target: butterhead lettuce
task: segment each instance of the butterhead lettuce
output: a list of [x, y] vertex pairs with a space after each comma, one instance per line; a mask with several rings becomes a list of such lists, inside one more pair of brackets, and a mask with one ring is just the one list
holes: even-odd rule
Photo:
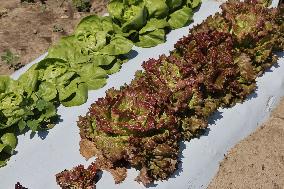
[[[200, 0], [189, 0], [185, 1], [181, 0], [141, 0], [137, 1], [117, 0], [112, 0], [108, 5], [108, 10], [110, 15], [121, 29], [120, 31], [123, 32], [123, 36], [125, 36], [132, 40], [137, 46], [149, 48], [165, 42], [167, 32], [171, 29], [176, 29], [185, 26], [191, 22], [193, 14], [193, 9], [197, 7], [201, 2]], [[149, 31], [149, 26], [151, 28]]]

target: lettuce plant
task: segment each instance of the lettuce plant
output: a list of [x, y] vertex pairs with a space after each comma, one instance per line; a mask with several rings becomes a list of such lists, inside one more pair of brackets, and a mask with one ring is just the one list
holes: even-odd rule
[[71, 170], [66, 170], [56, 175], [56, 179], [58, 184], [63, 188], [82, 189], [95, 189], [94, 185], [97, 178], [97, 175], [100, 170], [97, 169], [95, 164], [91, 164], [86, 170], [83, 165], [80, 165]]
[[152, 47], [165, 42], [165, 37], [167, 32], [171, 29], [175, 29], [180, 28], [187, 25], [192, 21], [193, 14], [193, 10], [202, 2], [198, 0], [193, 1], [171, 0], [141, 0], [137, 1], [117, 0], [111, 0], [108, 6], [108, 10], [110, 15], [114, 20], [121, 28], [124, 35], [136, 43], [134, 44], [141, 47]]
[[29, 71], [27, 74], [20, 77], [18, 81], [13, 80], [6, 76], [1, 76], [0, 79], [0, 138], [1, 136], [0, 145], [0, 166], [4, 166], [9, 158], [13, 153], [16, 146], [16, 135], [17, 135], [25, 131], [27, 128], [32, 130], [34, 132], [41, 129], [47, 129], [52, 127], [57, 116], [56, 111], [56, 107], [53, 103], [46, 100], [40, 97], [40, 95], [33, 90], [37, 85], [37, 73], [32, 74], [31, 75]]

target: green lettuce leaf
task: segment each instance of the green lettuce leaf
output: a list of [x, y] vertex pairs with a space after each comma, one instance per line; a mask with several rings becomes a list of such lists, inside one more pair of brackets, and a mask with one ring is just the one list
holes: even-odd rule
[[25, 129], [27, 125], [25, 121], [22, 119], [18, 122], [18, 127], [20, 132], [21, 132]]
[[79, 74], [81, 77], [82, 82], [85, 82], [88, 88], [88, 90], [94, 90], [98, 89], [102, 87], [106, 84], [107, 79], [106, 79], [108, 74], [106, 73], [108, 72], [100, 67], [97, 67], [93, 64], [86, 64], [88, 65], [84, 65], [79, 72]]
[[144, 26], [147, 20], [147, 12], [145, 7], [143, 6], [135, 6], [133, 5], [129, 7], [129, 8], [125, 10], [122, 20], [122, 30], [123, 32], [127, 32], [134, 29], [134, 30], [138, 30]]
[[150, 0], [145, 0], [145, 5], [148, 11], [149, 17], [152, 18], [164, 18], [168, 16], [169, 10], [169, 9], [166, 3], [166, 0], [154, 0], [156, 1]]
[[74, 35], [72, 35], [70, 36], [61, 38], [59, 42], [55, 45], [49, 49], [48, 54], [46, 58], [55, 58], [64, 60], [66, 62], [73, 62], [78, 63], [82, 62], [86, 62], [91, 58], [87, 55], [83, 55], [81, 51], [82, 49], [81, 44], [83, 43], [79, 43]]
[[38, 119], [37, 117], [37, 121], [44, 122], [42, 121], [47, 121], [47, 122], [52, 118], [56, 116], [56, 108], [53, 103], [49, 102], [45, 100], [38, 100], [36, 103], [36, 107], [41, 113], [39, 117]]
[[106, 71], [107, 74], [110, 75], [115, 73], [119, 71], [121, 67], [122, 64], [128, 61], [128, 59], [116, 59], [118, 60], [113, 63], [112, 64], [112, 65], [105, 67], [103, 67]]
[[114, 37], [113, 37], [109, 44], [107, 45], [101, 50], [98, 52], [101, 54], [112, 55], [110, 56], [117, 55], [125, 54], [129, 53], [133, 46], [133, 43], [129, 40], [122, 36], [118, 34]]
[[[67, 73], [71, 71], [70, 65], [63, 60], [62, 59], [52, 58], [47, 58], [38, 63], [36, 69], [39, 70], [39, 78], [42, 82], [45, 81], [47, 81], [56, 84], [58, 79], [62, 77], [63, 76]], [[70, 79], [69, 77], [65, 78], [63, 79], [66, 80]]]
[[53, 83], [46, 81], [47, 82], [42, 82], [39, 86], [39, 88], [37, 92], [40, 97], [47, 101], [51, 101], [55, 99], [57, 96], [57, 92], [58, 94], [56, 87], [57, 86]]
[[168, 22], [166, 20], [162, 19], [159, 19], [153, 18], [151, 19], [150, 19], [147, 23], [139, 32], [139, 34], [142, 34], [153, 31], [157, 29], [161, 29], [166, 28], [170, 26]]
[[193, 13], [191, 8], [184, 6], [183, 8], [176, 11], [170, 15], [170, 20], [169, 18], [168, 22], [173, 30], [174, 29], [175, 29], [183, 27], [190, 23], [192, 21]]
[[107, 79], [105, 78], [82, 78], [82, 80], [86, 83], [88, 90], [94, 90], [99, 89], [106, 85], [107, 81]]
[[166, 2], [171, 11], [175, 10], [183, 5], [183, 0], [167, 0]]
[[21, 107], [21, 103], [22, 104], [24, 99], [23, 98], [21, 94], [14, 93], [12, 92], [7, 92], [9, 93], [0, 94], [0, 111], [2, 115], [1, 117], [0, 123], [3, 123], [0, 125], [0, 129], [3, 129], [9, 127], [17, 122], [26, 114], [25, 109]]
[[40, 127], [40, 121], [38, 120], [28, 120], [27, 122], [27, 126], [33, 131], [31, 132], [36, 132]]
[[[0, 168], [6, 166], [7, 164], [8, 159], [9, 161], [9, 157], [5, 156], [0, 154], [0, 156], [4, 156], [4, 158], [1, 158], [0, 161]], [[2, 144], [0, 144], [0, 149], [1, 151]], [[3, 146], [4, 146], [4, 145], [3, 144]], [[3, 159], [3, 160], [2, 161], [2, 159]]]
[[91, 61], [94, 65], [95, 66], [108, 65], [112, 63], [116, 58], [115, 56], [107, 55], [94, 55], [91, 60]]
[[103, 48], [107, 43], [107, 32], [103, 31], [96, 31], [98, 32], [93, 32], [88, 34], [86, 37], [81, 39], [82, 40], [80, 44], [81, 48], [81, 53], [82, 51], [83, 55], [87, 55], [86, 56], [94, 52], [96, 52]]
[[56, 86], [65, 86], [69, 84], [72, 80], [73, 77], [73, 79], [76, 78], [76, 72], [72, 71], [69, 71], [65, 73], [64, 74], [57, 78], [56, 79]]
[[12, 151], [13, 150], [16, 148], [17, 143], [17, 139], [15, 135], [13, 134], [15, 133], [5, 133], [1, 138], [2, 143], [7, 146], [11, 147], [11, 151], [6, 151], [6, 153], [10, 153], [11, 155]]
[[0, 76], [0, 93], [5, 92], [7, 87], [8, 81], [9, 83], [10, 77], [9, 76], [1, 75]]
[[76, 38], [80, 38], [81, 35], [85, 36], [87, 34], [85, 33], [90, 33], [103, 30], [102, 29], [102, 26], [101, 17], [96, 15], [89, 15], [91, 16], [84, 17], [77, 26], [75, 30], [75, 34]]
[[88, 96], [88, 86], [84, 83], [80, 83], [77, 87], [75, 91], [74, 90], [75, 94], [74, 97], [70, 99], [69, 98], [64, 100], [64, 101], [60, 102], [66, 107], [77, 106], [84, 104], [87, 100]]
[[201, 0], [187, 0], [187, 3], [189, 7], [194, 8], [198, 7], [201, 3]]
[[98, 67], [93, 64], [87, 64], [83, 66], [78, 72], [78, 73], [81, 77], [90, 78], [106, 78], [107, 76], [107, 74], [105, 70], [100, 67]]
[[23, 95], [23, 94], [25, 91], [23, 87], [19, 82], [19, 81], [11, 79], [9, 79], [8, 81], [7, 79], [6, 86], [6, 92], [10, 92], [15, 93], [22, 95]]
[[141, 47], [147, 48], [149, 47], [153, 47], [159, 44], [161, 44], [165, 42], [165, 30], [163, 29], [156, 29], [158, 30], [151, 31], [139, 36], [139, 42], [138, 42], [134, 45]]
[[27, 71], [23, 74], [22, 74], [18, 80], [18, 81], [20, 84], [28, 94], [29, 97], [36, 89], [38, 82], [39, 73], [38, 70], [35, 70], [35, 66], [33, 66]]
[[8, 160], [9, 160], [11, 155], [12, 155], [17, 144], [17, 140], [16, 136], [12, 133], [4, 133], [0, 139], [0, 167], [2, 167], [6, 165]]
[[61, 103], [62, 101], [67, 99], [68, 98], [72, 96], [70, 95], [76, 95], [76, 91], [78, 87], [79, 84], [82, 83], [81, 79], [79, 78], [77, 78], [73, 80], [68, 84], [66, 85], [59, 85], [58, 84], [57, 89], [59, 93], [59, 99]]
[[81, 77], [78, 77], [74, 79], [66, 86], [58, 85], [57, 89], [59, 93], [59, 99], [62, 104], [67, 107], [73, 106], [77, 106], [82, 104], [85, 103], [88, 97], [88, 87], [86, 83], [85, 84]]
[[98, 31], [103, 31], [109, 33], [109, 32], [113, 32], [115, 29], [116, 24], [114, 24], [112, 19], [110, 16], [106, 16], [102, 17], [97, 15], [91, 15], [82, 19], [75, 29], [75, 35], [77, 39], [79, 39], [83, 36], [84, 37], [90, 33], [94, 33]]
[[123, 15], [124, 5], [122, 1], [118, 0], [113, 0], [109, 2], [107, 6], [107, 9], [109, 13], [112, 17], [116, 19], [121, 20]]

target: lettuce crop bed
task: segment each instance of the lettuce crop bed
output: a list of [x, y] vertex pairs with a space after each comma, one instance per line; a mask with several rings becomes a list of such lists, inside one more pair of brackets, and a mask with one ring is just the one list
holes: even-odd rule
[[[101, 98], [91, 106], [86, 116], [79, 118], [78, 125], [80, 129], [81, 141], [82, 147], [81, 151], [89, 151], [98, 157], [95, 162], [97, 168], [109, 171], [118, 184], [126, 178], [126, 167], [130, 165], [141, 171], [136, 180], [146, 185], [155, 181], [168, 179], [178, 167], [179, 142], [186, 141], [200, 135], [208, 125], [208, 117], [214, 113], [219, 107], [229, 107], [243, 100], [256, 89], [256, 78], [273, 65], [277, 60], [275, 52], [284, 50], [284, 8], [270, 9], [255, 1], [248, 0], [244, 2], [230, 1], [222, 5], [222, 12], [208, 18], [201, 24], [193, 28], [187, 36], [179, 40], [175, 45], [175, 50], [171, 51], [169, 56], [162, 55], [159, 59], [151, 59], [143, 63], [144, 71], [137, 71], [135, 78], [129, 85], [122, 86], [119, 90], [113, 89], [107, 90], [105, 98]], [[78, 187], [78, 183], [90, 183], [89, 178], [82, 177], [76, 183], [67, 178], [64, 183], [58, 182], [61, 186]], [[60, 173], [56, 179], [60, 179]]]
[[110, 16], [103, 17], [95, 15], [89, 16], [81, 20], [75, 30], [74, 34], [63, 38], [55, 45], [49, 49], [48, 55], [45, 59], [34, 65], [17, 80], [14, 80], [7, 76], [0, 76], [0, 167], [6, 165], [8, 159], [14, 152], [17, 142], [16, 136], [30, 129], [34, 132], [39, 130], [52, 128], [58, 120], [57, 107], [61, 104], [66, 107], [82, 105], [88, 100], [88, 91], [102, 88], [106, 83], [109, 75], [119, 71], [122, 64], [128, 59], [127, 55], [131, 50], [134, 44], [141, 47], [151, 47], [165, 42], [166, 33], [173, 29], [180, 28], [192, 22], [193, 10], [201, 4], [201, 0], [177, 0], [173, 1], [167, 0], [140, 0], [136, 1], [120, 0], [112, 0], [108, 5]]

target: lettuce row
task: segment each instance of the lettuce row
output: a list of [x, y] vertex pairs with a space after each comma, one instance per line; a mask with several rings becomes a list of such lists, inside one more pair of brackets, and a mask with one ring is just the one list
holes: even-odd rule
[[[33, 66], [17, 80], [13, 80], [5, 76], [0, 76], [0, 136], [10, 132], [20, 134], [28, 128], [34, 132], [40, 129], [45, 129], [52, 128], [57, 118], [56, 108], [61, 104], [67, 107], [80, 105], [86, 102], [88, 97], [88, 90], [93, 90], [101, 88], [106, 84], [108, 76], [120, 70], [121, 65], [127, 60], [127, 55], [131, 50], [135, 42], [133, 36], [138, 36], [139, 40], [136, 45], [147, 47], [154, 46], [165, 41], [166, 28], [177, 28], [182, 26], [187, 23], [186, 19], [191, 19], [192, 15], [191, 9], [199, 5], [200, 1], [150, 1], [113, 1], [109, 3], [110, 16], [102, 17], [94, 15], [83, 18], [76, 28], [73, 34], [63, 38], [55, 45], [50, 48], [46, 58]], [[1, 144], [0, 157], [3, 166], [8, 159], [7, 148], [12, 149], [7, 144]], [[180, 23], [175, 23], [177, 18]], [[12, 155], [12, 150], [8, 154]]]
[[108, 11], [110, 15], [118, 26], [120, 26], [120, 30], [123, 34], [125, 36], [130, 39], [134, 42], [136, 46], [143, 47], [152, 47], [165, 42], [165, 37], [167, 32], [171, 29], [175, 29], [183, 27], [189, 24], [192, 20], [193, 14], [193, 10], [197, 8], [200, 4], [202, 0], [137, 0], [133, 1], [129, 0], [111, 0], [108, 5]]
[[[96, 159], [95, 163], [99, 169], [109, 171], [113, 176], [116, 183], [122, 182], [126, 177], [126, 169], [129, 165], [141, 171], [136, 180], [146, 185], [158, 180], [167, 180], [178, 168], [180, 148], [180, 141], [188, 141], [195, 137], [200, 136], [208, 125], [208, 118], [220, 107], [230, 107], [239, 102], [243, 102], [256, 88], [256, 78], [277, 61], [276, 51], [284, 51], [284, 8], [274, 9], [265, 8], [254, 0], [246, 0], [242, 2], [231, 0], [221, 6], [222, 11], [208, 18], [201, 24], [193, 28], [188, 35], [179, 40], [175, 45], [175, 49], [171, 51], [169, 56], [163, 55], [156, 59], [151, 59], [143, 63], [144, 71], [137, 71], [134, 79], [129, 85], [125, 85], [118, 89], [108, 89], [104, 98], [100, 98], [92, 104], [87, 115], [79, 117], [78, 125], [81, 137], [81, 152], [90, 158], [90, 154], [95, 155]], [[118, 175], [117, 170], [123, 170], [123, 174]]]

